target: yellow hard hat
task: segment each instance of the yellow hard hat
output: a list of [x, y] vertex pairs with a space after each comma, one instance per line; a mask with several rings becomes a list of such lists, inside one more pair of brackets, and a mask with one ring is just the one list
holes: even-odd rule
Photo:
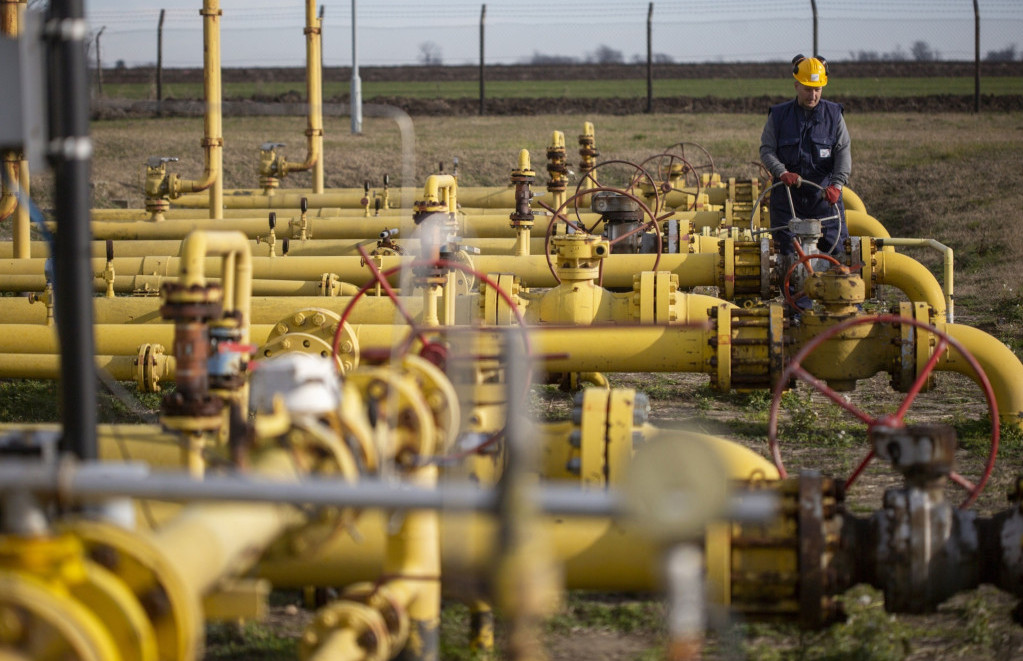
[[797, 55], [793, 60], [793, 77], [802, 84], [809, 87], [822, 87], [827, 85], [828, 79], [828, 72], [827, 61], [821, 57], [812, 57], [808, 58], [802, 55]]

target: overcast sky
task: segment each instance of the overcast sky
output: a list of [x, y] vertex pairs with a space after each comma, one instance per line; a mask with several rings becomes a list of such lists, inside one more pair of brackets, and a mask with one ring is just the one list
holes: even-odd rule
[[[788, 60], [796, 52], [811, 53], [813, 20], [810, 0], [664, 0], [653, 3], [653, 50], [680, 62]], [[489, 0], [486, 4], [485, 62], [492, 64], [511, 64], [527, 60], [535, 53], [583, 58], [603, 44], [623, 53], [626, 60], [645, 56], [648, 1], [624, 0], [544, 2], [536, 0]], [[834, 60], [851, 59], [858, 51], [909, 52], [914, 42], [925, 41], [942, 59], [972, 60], [974, 51], [974, 0], [817, 0], [820, 53]], [[418, 64], [424, 42], [434, 42], [445, 64], [476, 64], [479, 60], [479, 30], [482, 2], [413, 0], [359, 0], [356, 10], [358, 60], [360, 65]], [[100, 43], [104, 67], [122, 60], [128, 66], [155, 63], [157, 23], [161, 7], [166, 8], [164, 31], [164, 65], [172, 68], [202, 65], [202, 0], [85, 0], [87, 16], [94, 30], [105, 27]], [[302, 66], [305, 57], [304, 0], [222, 0], [222, 60], [224, 66]], [[1018, 59], [1023, 53], [1023, 0], [979, 0], [981, 19], [981, 55], [1016, 45]], [[324, 61], [327, 66], [349, 66], [352, 62], [352, 4], [350, 0], [317, 0], [324, 13]]]

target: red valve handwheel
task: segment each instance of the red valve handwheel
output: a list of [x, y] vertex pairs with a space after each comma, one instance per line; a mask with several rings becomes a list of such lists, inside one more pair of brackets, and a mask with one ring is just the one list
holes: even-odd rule
[[[905, 425], [903, 418], [933, 370], [946, 346], [954, 348], [972, 368], [988, 402], [992, 425], [989, 455], [979, 482], [973, 483], [954, 471], [948, 477], [969, 493], [959, 508], [969, 507], [984, 489], [993, 469], [1000, 438], [1000, 424], [995, 394], [987, 376], [974, 356], [959, 342], [946, 333], [915, 319], [887, 314], [854, 318], [835, 325], [808, 342], [787, 365], [773, 391], [768, 428], [768, 440], [772, 459], [782, 478], [788, 477], [782, 461], [777, 435], [778, 419], [782, 395], [787, 384], [794, 377], [808, 383], [833, 402], [867, 425], [868, 432], [878, 425], [900, 427]], [[801, 364], [809, 355], [833, 337], [855, 326], [869, 324], [907, 324], [940, 338], [930, 358], [920, 372], [895, 413], [875, 417], [861, 410], [803, 368]], [[875, 455], [872, 448], [845, 482], [845, 489], [851, 487]]]

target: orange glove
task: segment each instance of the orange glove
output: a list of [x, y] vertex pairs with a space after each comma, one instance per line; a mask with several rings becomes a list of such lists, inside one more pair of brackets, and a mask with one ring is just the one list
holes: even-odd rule
[[780, 180], [786, 185], [791, 187], [794, 186], [798, 187], [802, 181], [800, 176], [794, 173], [786, 171], [780, 176]]
[[836, 205], [841, 198], [842, 190], [834, 185], [831, 185], [824, 189], [824, 196], [831, 205]]

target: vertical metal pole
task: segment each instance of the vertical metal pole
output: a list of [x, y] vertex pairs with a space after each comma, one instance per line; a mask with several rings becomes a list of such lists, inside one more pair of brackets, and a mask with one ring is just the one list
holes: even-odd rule
[[50, 55], [48, 81], [51, 141], [47, 154], [54, 171], [56, 185], [55, 308], [61, 352], [60, 379], [63, 431], [59, 449], [75, 454], [80, 460], [97, 459], [96, 427], [97, 395], [94, 350], [92, 272], [91, 265], [90, 196], [89, 191], [92, 145], [89, 135], [89, 96], [85, 44], [88, 34], [82, 0], [51, 0], [45, 31]]
[[158, 23], [157, 48], [156, 83], [156, 91], [158, 106], [159, 110], [163, 99], [162, 89], [163, 57], [163, 30], [165, 15], [165, 10], [161, 9]]
[[650, 2], [648, 7], [647, 26], [647, 100], [646, 113], [652, 113], [653, 109], [653, 76], [652, 43], [652, 20], [654, 4]]
[[816, 0], [811, 0], [813, 27], [813, 47], [812, 56], [816, 57], [819, 53], [818, 46], [818, 16]]
[[103, 25], [97, 33], [95, 37], [96, 57], [96, 65], [98, 93], [99, 97], [103, 95], [103, 77], [101, 53], [101, 36], [105, 29]]
[[975, 75], [974, 98], [974, 112], [979, 114], [980, 110], [980, 15], [979, 11], [978, 0], [973, 0], [974, 13], [975, 17]]
[[356, 0], [352, 0], [351, 4], [352, 14], [352, 72], [350, 88], [351, 123], [351, 134], [361, 134], [362, 130], [362, 113], [361, 80], [359, 76], [357, 48], [357, 39]]
[[479, 29], [479, 115], [485, 115], [485, 61], [484, 57], [486, 4], [482, 4]]

